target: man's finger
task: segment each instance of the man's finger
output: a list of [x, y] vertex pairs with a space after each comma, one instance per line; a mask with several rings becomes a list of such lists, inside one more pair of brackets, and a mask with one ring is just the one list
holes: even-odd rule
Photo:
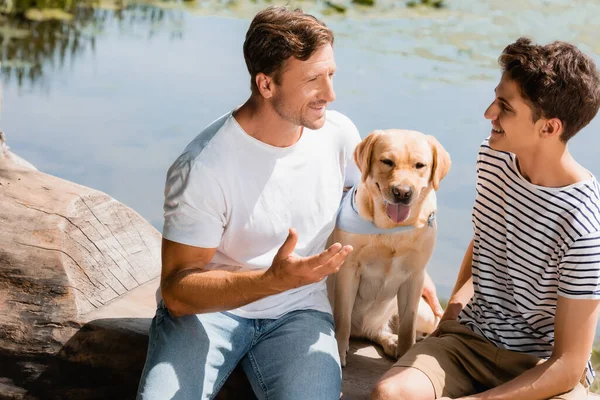
[[332, 244], [329, 248], [319, 254], [306, 258], [306, 262], [307, 262], [309, 266], [313, 268], [326, 263], [336, 254], [339, 252], [342, 247], [342, 244], [336, 242], [336, 243]]
[[343, 264], [347, 257], [353, 250], [352, 246], [346, 245], [348, 246], [344, 246], [324, 264], [319, 266], [314, 269], [315, 272], [323, 276], [331, 274], [337, 271], [342, 264]]
[[276, 257], [285, 258], [291, 254], [294, 250], [297, 244], [298, 238], [296, 231], [292, 228], [290, 228], [289, 233], [286, 239], [278, 251]]

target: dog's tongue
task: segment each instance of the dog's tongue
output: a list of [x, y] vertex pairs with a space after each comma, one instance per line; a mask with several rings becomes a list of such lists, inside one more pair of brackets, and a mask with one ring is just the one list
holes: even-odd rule
[[395, 223], [399, 223], [404, 222], [408, 218], [410, 211], [410, 207], [400, 204], [389, 204], [389, 202], [386, 206], [386, 212], [389, 218]]

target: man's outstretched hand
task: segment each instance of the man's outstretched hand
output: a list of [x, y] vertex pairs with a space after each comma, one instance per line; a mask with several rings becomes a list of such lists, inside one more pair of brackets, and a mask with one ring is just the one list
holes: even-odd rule
[[321, 253], [310, 257], [301, 257], [293, 252], [298, 242], [298, 237], [296, 231], [290, 228], [288, 237], [278, 251], [274, 258], [271, 266], [265, 273], [264, 277], [269, 280], [277, 288], [282, 291], [288, 290], [320, 281], [327, 276], [338, 271], [339, 269], [353, 249], [352, 246], [343, 246], [339, 243], [334, 243], [327, 249]]

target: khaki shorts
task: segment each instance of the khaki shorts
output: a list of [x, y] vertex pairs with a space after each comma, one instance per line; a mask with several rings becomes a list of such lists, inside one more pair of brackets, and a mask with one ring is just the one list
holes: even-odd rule
[[[456, 321], [444, 321], [439, 325], [440, 335], [436, 337], [430, 337], [416, 344], [396, 363], [393, 367], [411, 367], [422, 371], [431, 381], [434, 387], [436, 398], [444, 396], [454, 398], [482, 392], [502, 384], [545, 361], [531, 355], [498, 348], [488, 340]], [[583, 371], [582, 379], [576, 387], [569, 392], [552, 398], [566, 400], [586, 400], [588, 391], [585, 379], [585, 371]]]

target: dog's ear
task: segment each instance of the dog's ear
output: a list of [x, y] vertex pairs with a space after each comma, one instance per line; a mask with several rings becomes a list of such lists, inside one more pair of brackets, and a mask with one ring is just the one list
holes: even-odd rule
[[361, 178], [363, 182], [366, 180], [370, 172], [371, 166], [371, 157], [373, 148], [379, 136], [383, 135], [383, 131], [377, 130], [372, 132], [364, 139], [358, 144], [354, 151], [354, 160], [356, 164], [361, 172]]
[[434, 190], [438, 190], [440, 181], [444, 178], [449, 171], [451, 165], [451, 161], [450, 157], [448, 153], [442, 146], [434, 136], [428, 135], [427, 139], [432, 151], [433, 159], [433, 163], [431, 171], [431, 175], [430, 180], [434, 189]]

